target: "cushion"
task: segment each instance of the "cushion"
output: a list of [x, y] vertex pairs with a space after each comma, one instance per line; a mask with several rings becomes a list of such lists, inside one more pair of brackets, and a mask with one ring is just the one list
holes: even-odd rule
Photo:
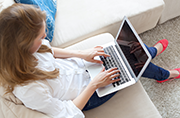
[[0, 12], [4, 9], [10, 6], [15, 3], [14, 0], [0, 0]]
[[30, 109], [25, 107], [21, 101], [11, 93], [5, 94], [5, 91], [3, 87], [1, 85], [0, 88], [0, 118], [50, 118], [50, 117], [42, 113]]
[[94, 36], [98, 34], [107, 32], [112, 34], [115, 37], [117, 33], [123, 18], [126, 15], [129, 19], [138, 33], [140, 33], [152, 28], [156, 25], [158, 20], [161, 15], [164, 5], [164, 4], [163, 0], [57, 0], [57, 8], [55, 26], [54, 38], [52, 42], [51, 43], [52, 46], [57, 46], [63, 48], [72, 45], [90, 37]]
[[55, 23], [56, 7], [56, 0], [15, 0], [15, 2], [20, 3], [26, 4], [30, 4], [38, 6], [42, 11], [46, 11], [47, 16], [46, 19], [46, 23], [47, 27], [46, 31], [47, 35], [46, 39], [47, 39], [51, 42], [53, 38]]

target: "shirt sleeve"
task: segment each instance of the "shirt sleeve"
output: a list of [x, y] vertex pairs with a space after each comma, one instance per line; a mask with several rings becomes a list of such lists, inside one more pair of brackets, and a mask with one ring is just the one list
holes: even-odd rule
[[16, 87], [14, 91], [13, 90], [14, 95], [18, 98], [23, 102], [25, 106], [31, 109], [39, 111], [44, 113], [54, 118], [83, 118], [85, 117], [81, 110], [77, 108], [71, 100], [67, 100], [62, 101], [57, 98], [53, 98], [48, 88], [48, 87], [41, 83], [34, 83], [29, 85], [20, 87]]

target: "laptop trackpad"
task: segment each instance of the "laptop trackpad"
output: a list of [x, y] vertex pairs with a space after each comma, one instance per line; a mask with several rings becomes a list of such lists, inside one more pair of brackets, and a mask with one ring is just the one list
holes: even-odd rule
[[95, 76], [100, 73], [103, 67], [103, 65], [101, 64], [95, 63], [84, 61], [84, 63], [90, 75], [91, 79], [94, 79]]

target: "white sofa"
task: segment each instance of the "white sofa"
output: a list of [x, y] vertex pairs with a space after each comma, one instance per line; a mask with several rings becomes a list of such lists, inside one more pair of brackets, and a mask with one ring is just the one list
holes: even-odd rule
[[[54, 38], [50, 45], [68, 49], [85, 49], [90, 48], [96, 45], [100, 45], [110, 41], [114, 39], [125, 14], [127, 16], [139, 34], [153, 28], [159, 23], [157, 22], [162, 23], [170, 19], [180, 15], [180, 10], [176, 10], [177, 8], [173, 5], [178, 6], [179, 0], [115, 0], [57, 0], [57, 9], [55, 27]], [[157, 109], [151, 101], [140, 82], [140, 81], [134, 85], [120, 91], [111, 99], [107, 102], [101, 106], [91, 110], [84, 112], [86, 118], [147, 118], [162, 118]], [[51, 118], [46, 115], [36, 111], [31, 110], [25, 107], [20, 100], [17, 99], [13, 94], [9, 94], [5, 96], [3, 96], [4, 91], [2, 87], [0, 87], [0, 118]], [[0, 10], [9, 6], [15, 2], [12, 0], [0, 0]], [[166, 15], [170, 14], [168, 10], [172, 12], [176, 11], [177, 12], [169, 17]]]

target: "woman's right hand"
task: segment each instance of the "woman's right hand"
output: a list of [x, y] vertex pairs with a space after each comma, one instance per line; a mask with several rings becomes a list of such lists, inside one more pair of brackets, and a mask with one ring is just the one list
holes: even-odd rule
[[116, 69], [118, 68], [112, 68], [105, 71], [105, 70], [104, 66], [103, 69], [101, 71], [90, 83], [79, 96], [74, 99], [73, 102], [80, 110], [82, 110], [86, 104], [97, 88], [106, 86], [107, 85], [120, 80], [121, 79], [111, 80], [114, 78], [120, 76], [120, 74], [116, 74], [120, 72], [120, 71]]
[[117, 70], [117, 67], [111, 68], [105, 71], [105, 67], [103, 67], [103, 68], [99, 74], [92, 80], [90, 84], [92, 84], [96, 89], [100, 87], [104, 87], [112, 83], [119, 81], [121, 79], [117, 79], [111, 80], [114, 78], [120, 76], [119, 72], [121, 71]]

